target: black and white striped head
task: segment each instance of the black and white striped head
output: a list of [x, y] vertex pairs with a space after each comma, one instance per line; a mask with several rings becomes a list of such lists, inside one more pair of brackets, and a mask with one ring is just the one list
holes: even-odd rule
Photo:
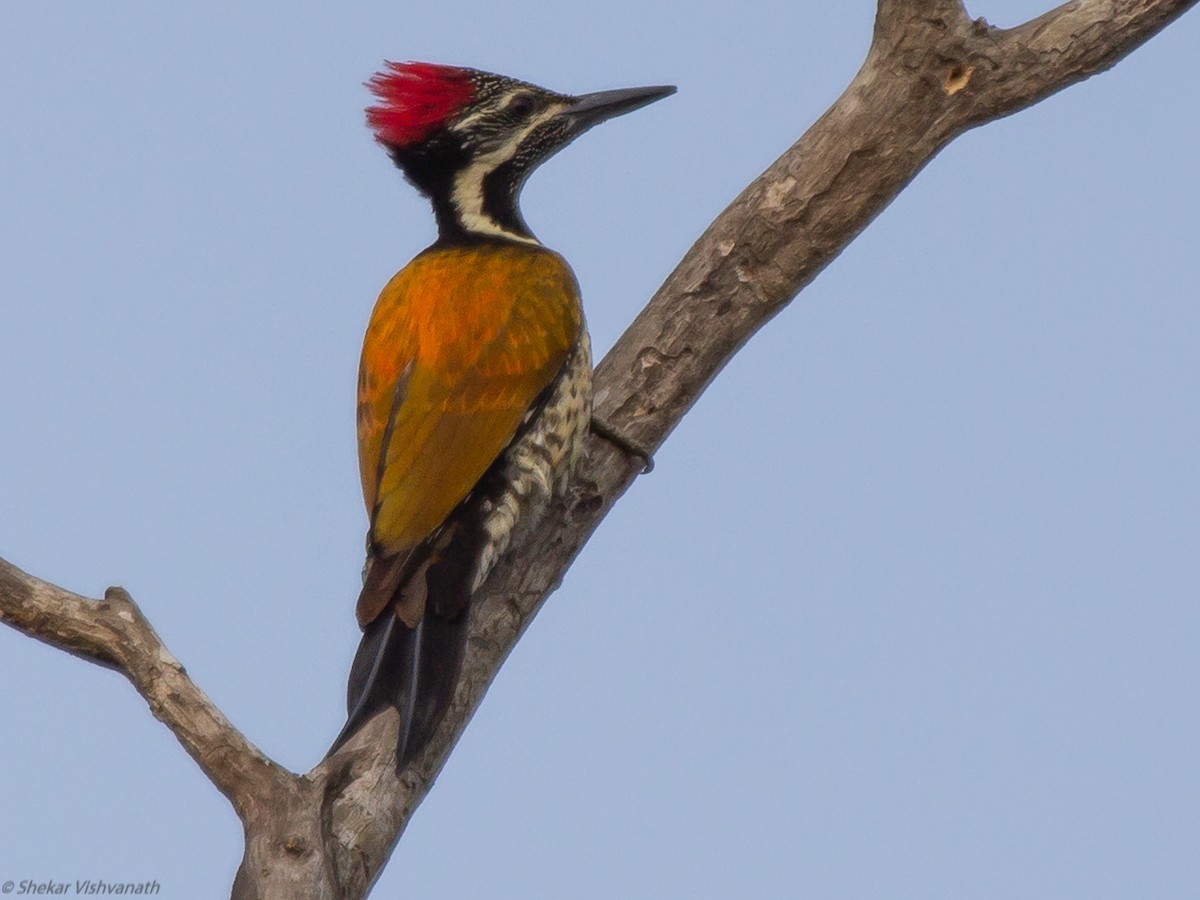
[[517, 203], [523, 182], [535, 167], [594, 125], [674, 93], [675, 87], [663, 86], [606, 91], [577, 96], [559, 94], [522, 81], [477, 70], [412, 62], [390, 64], [367, 83], [380, 102], [367, 110], [367, 122], [414, 187], [432, 199], [442, 239], [459, 240], [475, 237], [501, 237], [526, 241], [535, 240], [522, 218]]

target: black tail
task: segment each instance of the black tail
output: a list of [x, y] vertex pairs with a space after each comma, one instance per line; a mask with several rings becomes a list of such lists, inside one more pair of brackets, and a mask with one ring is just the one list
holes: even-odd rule
[[410, 710], [412, 693], [408, 688], [416, 681], [411, 670], [419, 652], [419, 629], [409, 629], [389, 610], [367, 626], [353, 661], [347, 688], [348, 720], [325, 756], [331, 755], [343, 746], [358, 729], [386, 707], [395, 705], [404, 721], [406, 710]]
[[[453, 698], [465, 646], [467, 621], [465, 597], [464, 602], [446, 605], [430, 603], [415, 628], [409, 628], [388, 608], [367, 626], [351, 668], [347, 691], [348, 720], [326, 755], [331, 755], [347, 742], [367, 721], [389, 706], [396, 707], [400, 717], [400, 731], [397, 747], [397, 772], [408, 765], [430, 740]], [[431, 588], [435, 585], [434, 568], [430, 573]]]
[[[430, 540], [411, 551], [388, 558], [369, 555], [365, 582], [358, 609], [360, 619], [370, 618], [351, 668], [347, 691], [348, 719], [326, 756], [335, 753], [368, 721], [390, 705], [398, 710], [401, 719], [397, 748], [397, 772], [407, 766], [426, 747], [453, 699], [465, 651], [470, 600], [480, 561], [492, 536], [481, 524], [485, 517], [484, 506], [504, 488], [492, 484], [503, 475], [501, 458]], [[415, 628], [405, 625], [421, 610]]]

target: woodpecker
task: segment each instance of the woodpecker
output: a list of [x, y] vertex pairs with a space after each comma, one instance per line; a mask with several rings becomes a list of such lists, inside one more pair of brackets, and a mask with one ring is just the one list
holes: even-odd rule
[[471, 69], [414, 62], [389, 63], [367, 83], [378, 102], [367, 109], [367, 124], [409, 182], [432, 202], [439, 238], [392, 278], [381, 293], [366, 329], [358, 382], [358, 438], [360, 471], [369, 522], [366, 562], [356, 615], [364, 634], [352, 666], [347, 690], [348, 720], [329, 753], [336, 751], [367, 721], [390, 705], [400, 712], [397, 768], [409, 764], [427, 743], [451, 701], [463, 657], [469, 602], [520, 528], [527, 528], [567, 486], [591, 420], [591, 349], [574, 274], [561, 256], [538, 242], [517, 206], [521, 189], [532, 169], [594, 125], [674, 93], [674, 86], [654, 86], [569, 96], [507, 77]]

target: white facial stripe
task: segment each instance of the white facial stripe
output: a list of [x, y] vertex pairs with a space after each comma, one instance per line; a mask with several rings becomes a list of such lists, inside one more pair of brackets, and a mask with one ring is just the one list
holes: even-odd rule
[[[484, 199], [483, 182], [487, 175], [516, 153], [518, 147], [532, 131], [553, 117], [561, 110], [561, 106], [555, 104], [540, 113], [529, 121], [521, 131], [515, 133], [499, 147], [473, 160], [470, 165], [458, 174], [451, 193], [451, 200], [458, 212], [460, 220], [466, 229], [473, 232], [500, 236], [537, 245], [541, 245], [536, 239], [515, 233], [506, 229], [485, 213], [483, 206]], [[484, 113], [476, 113], [454, 126], [456, 130]]]
[[490, 108], [484, 108], [476, 111], [467, 116], [453, 125], [450, 130], [456, 132], [468, 130], [473, 123], [482, 117], [489, 115], [494, 111]]

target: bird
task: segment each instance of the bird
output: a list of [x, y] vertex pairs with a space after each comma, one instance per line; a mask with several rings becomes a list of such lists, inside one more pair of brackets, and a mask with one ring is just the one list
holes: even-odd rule
[[453, 698], [465, 648], [469, 602], [517, 534], [531, 526], [565, 490], [591, 423], [591, 351], [576, 278], [564, 258], [539, 242], [518, 208], [521, 189], [534, 168], [594, 125], [675, 93], [675, 86], [642, 87], [569, 95], [482, 70], [420, 62], [389, 62], [366, 83], [376, 100], [366, 111], [367, 124], [404, 177], [432, 203], [438, 238], [390, 280], [381, 292], [366, 329], [358, 378], [357, 431], [361, 482], [369, 521], [363, 583], [355, 613], [363, 634], [347, 683], [347, 721], [326, 756], [336, 753], [368, 721], [390, 706], [399, 712], [396, 770], [409, 766], [429, 742]]

